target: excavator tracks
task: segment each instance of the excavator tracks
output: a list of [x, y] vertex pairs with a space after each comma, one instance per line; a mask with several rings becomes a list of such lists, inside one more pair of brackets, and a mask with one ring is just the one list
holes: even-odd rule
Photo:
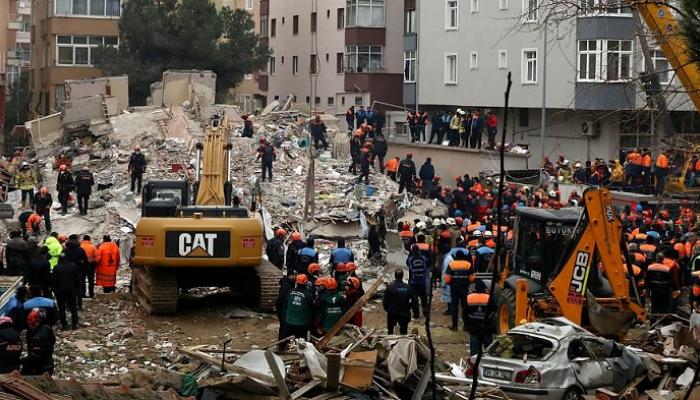
[[150, 314], [170, 314], [175, 313], [177, 309], [178, 289], [176, 275], [170, 271], [146, 267], [135, 267], [132, 273], [133, 283], [132, 281], [133, 292], [141, 307]]
[[258, 301], [257, 308], [261, 311], [270, 312], [274, 311], [274, 307], [279, 293], [279, 281], [282, 275], [281, 271], [268, 261], [264, 261], [254, 269], [257, 276], [257, 285], [255, 285], [259, 297], [257, 297]]

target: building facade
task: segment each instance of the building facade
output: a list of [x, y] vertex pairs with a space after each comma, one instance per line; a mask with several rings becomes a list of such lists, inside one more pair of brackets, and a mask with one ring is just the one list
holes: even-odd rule
[[[404, 102], [408, 107], [432, 110], [464, 108], [495, 111], [501, 120], [504, 116], [504, 95], [508, 73], [512, 73], [513, 86], [510, 94], [507, 142], [527, 145], [536, 160], [543, 154], [553, 157], [563, 154], [566, 158], [584, 160], [595, 158], [617, 159], [620, 151], [635, 146], [654, 146], [660, 125], [657, 111], [649, 109], [639, 74], [647, 69], [638, 33], [645, 28], [637, 24], [631, 9], [599, 0], [587, 0], [582, 9], [576, 6], [579, 2], [571, 0], [571, 7], [553, 9], [549, 0], [404, 0]], [[682, 121], [690, 110], [687, 98], [677, 94], [682, 88], [662, 53], [651, 42], [648, 53], [664, 90], [675, 95], [669, 97], [669, 107], [680, 131], [694, 125]], [[545, 111], [544, 146], [541, 140], [543, 103]]]
[[378, 0], [314, 0], [305, 2], [282, 0], [261, 0], [260, 28], [262, 37], [266, 38], [273, 53], [270, 58], [267, 71], [259, 77], [260, 90], [267, 93], [267, 101], [281, 100], [291, 95], [296, 97], [296, 103], [307, 104], [310, 109], [333, 114], [343, 114], [350, 105], [369, 107], [375, 102], [397, 105], [402, 104], [402, 30], [403, 6], [400, 1]]
[[104, 74], [93, 65], [94, 50], [101, 45], [108, 46], [119, 46], [119, 32], [118, 23], [121, 13], [122, 0], [32, 0], [31, 37], [30, 105], [33, 116], [47, 115], [61, 110], [61, 105], [65, 98], [65, 80], [100, 77]]

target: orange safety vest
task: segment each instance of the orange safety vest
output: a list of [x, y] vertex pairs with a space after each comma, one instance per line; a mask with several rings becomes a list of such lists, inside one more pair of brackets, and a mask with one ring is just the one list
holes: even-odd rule
[[396, 159], [391, 159], [387, 161], [386, 160], [385, 166], [388, 172], [397, 172], [399, 163]]
[[627, 161], [633, 164], [642, 166], [642, 157], [640, 153], [634, 152], [630, 152], [627, 157]]
[[472, 293], [467, 296], [466, 297], [467, 306], [483, 306], [487, 305], [490, 297], [489, 294], [485, 293]]
[[659, 168], [664, 169], [668, 169], [668, 165], [669, 163], [668, 159], [665, 154], [661, 153], [657, 158], [656, 163], [656, 167]]
[[682, 259], [686, 257], [685, 249], [685, 245], [684, 244], [679, 242], [680, 243], [675, 243], [673, 247], [677, 252], [679, 256], [679, 259]]
[[86, 255], [89, 262], [95, 262], [96, 256], [96, 248], [91, 241], [87, 240], [84, 240], [80, 242], [80, 246], [84, 251]]
[[472, 272], [472, 267], [471, 263], [465, 260], [456, 260], [450, 263], [444, 276], [444, 280], [446, 284], [456, 283], [459, 281], [465, 285], [469, 282], [473, 283], [476, 279], [474, 274]]
[[646, 154], [642, 156], [642, 163], [643, 167], [651, 168], [651, 155], [647, 154]]
[[[38, 234], [38, 229], [40, 229], [40, 224], [42, 220], [42, 217], [35, 213], [31, 214], [27, 221], [28, 228], [30, 232]], [[37, 231], [34, 230], [35, 227], [37, 227]]]
[[413, 238], [414, 236], [413, 232], [409, 230], [404, 230], [399, 233], [399, 236], [402, 238]]
[[113, 242], [104, 242], [97, 247], [96, 256], [97, 265], [96, 272], [96, 285], [104, 287], [116, 287], [116, 282], [117, 270], [120, 263], [120, 254], [118, 246]]

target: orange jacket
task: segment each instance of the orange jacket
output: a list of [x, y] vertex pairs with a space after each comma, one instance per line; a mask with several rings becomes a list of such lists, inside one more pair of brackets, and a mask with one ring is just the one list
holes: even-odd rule
[[636, 152], [633, 151], [627, 155], [627, 161], [633, 164], [642, 166], [642, 157], [640, 153]]
[[395, 158], [392, 158], [385, 162], [385, 167], [387, 171], [392, 172], [397, 172], [399, 163]]
[[83, 249], [86, 255], [89, 262], [95, 262], [97, 249], [96, 248], [92, 242], [88, 240], [84, 240], [80, 242], [81, 249], [82, 248]]
[[669, 161], [665, 154], [661, 153], [657, 158], [656, 160], [656, 164], [655, 164], [657, 168], [666, 169], [668, 169], [669, 163]]
[[38, 234], [39, 232], [40, 226], [41, 220], [42, 222], [42, 217], [35, 213], [32, 213], [28, 219], [27, 222], [27, 226], [30, 232], [34, 234]]
[[120, 263], [120, 253], [117, 244], [113, 242], [103, 242], [97, 247], [96, 256], [97, 267], [96, 270], [96, 285], [104, 287], [115, 287], [117, 271]]
[[646, 154], [642, 156], [642, 163], [643, 167], [651, 168], [651, 156], [650, 154]]

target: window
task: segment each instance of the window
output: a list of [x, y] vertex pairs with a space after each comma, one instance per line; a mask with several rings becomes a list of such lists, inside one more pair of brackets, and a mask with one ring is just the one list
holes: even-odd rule
[[337, 11], [337, 30], [344, 29], [345, 23], [345, 8], [338, 8]]
[[344, 72], [344, 65], [343, 61], [344, 57], [344, 53], [336, 53], [336, 74], [340, 74]]
[[415, 82], [415, 77], [416, 55], [416, 51], [404, 51], [404, 82], [411, 83]]
[[253, 10], [254, 7], [253, 0], [245, 0], [245, 9], [248, 10]]
[[327, 9], [327, 13], [326, 13], [327, 15], [327, 19], [329, 19], [331, 14], [330, 11], [330, 9]]
[[293, 56], [292, 59], [292, 73], [293, 75], [297, 75], [299, 72], [298, 68], [299, 68], [298, 63], [299, 59], [298, 56]]
[[279, 95], [275, 95], [274, 98], [274, 100], [279, 100], [280, 96]]
[[589, 40], [587, 41], [579, 41], [578, 50], [578, 81], [595, 81], [600, 75], [596, 72], [599, 70], [598, 63], [598, 48], [596, 40]]
[[345, 106], [345, 102], [346, 102], [345, 96], [342, 96], [341, 99], [341, 105], [344, 106]]
[[328, 52], [327, 54], [326, 52], [325, 58], [326, 62], [329, 62], [330, 57]]
[[311, 19], [310, 24], [311, 28], [311, 32], [314, 33], [317, 31], [317, 14], [316, 12], [312, 12], [311, 15]]
[[269, 71], [270, 75], [276, 75], [276, 61], [275, 57], [270, 57], [269, 60]]
[[669, 63], [667, 59], [661, 50], [652, 50], [651, 52], [652, 64], [661, 84], [666, 84], [670, 83], [671, 79], [671, 68]]
[[327, 101], [328, 106], [334, 106], [334, 97], [329, 97], [328, 96]]
[[537, 22], [538, 16], [538, 0], [523, 0], [523, 14], [524, 22]]
[[356, 96], [355, 99], [355, 106], [362, 106], [363, 104], [363, 97], [359, 96]]
[[414, 9], [412, 10], [405, 10], [404, 15], [405, 13], [405, 19], [404, 34], [412, 34], [416, 33], [416, 10]]
[[306, 104], [310, 104], [310, 96], [306, 96]]
[[268, 36], [268, 16], [266, 15], [261, 15], [260, 18], [260, 37], [264, 37], [263, 38]]
[[474, 70], [478, 69], [478, 52], [474, 51], [473, 51], [471, 52], [470, 53], [470, 70]]
[[507, 67], [507, 51], [505, 50], [499, 50], [498, 55], [498, 68], [501, 69], [506, 69]]
[[346, 26], [385, 27], [385, 0], [346, 0], [346, 7], [347, 11], [346, 18]]
[[293, 35], [298, 35], [299, 27], [299, 17], [298, 15], [294, 15], [293, 18], [293, 24], [292, 31]]
[[74, 15], [85, 16], [108, 17], [119, 17], [121, 13], [121, 4], [120, 0], [56, 0], [54, 11], [55, 15]]
[[478, 12], [478, 0], [471, 0], [471, 12], [473, 13]]
[[631, 11], [630, 7], [624, 4], [623, 0], [579, 0], [579, 7], [582, 15], [600, 14], [609, 15], [631, 16]]
[[56, 111], [60, 111], [59, 112], [63, 110], [63, 104], [65, 101], [65, 85], [63, 84], [58, 84], [60, 85], [55, 85], [55, 97]]
[[612, 81], [631, 79], [632, 59], [632, 40], [608, 40], [606, 43], [606, 73], [605, 75], [607, 80]]
[[458, 29], [458, 0], [447, 0], [446, 3], [445, 29], [449, 30], [453, 30]]
[[320, 97], [315, 97], [315, 105], [319, 105], [320, 103]]
[[537, 83], [537, 49], [524, 49], [522, 57], [522, 84], [533, 84]]
[[309, 68], [309, 73], [313, 75], [318, 73], [317, 68], [318, 68], [317, 63], [318, 63], [317, 58], [318, 57], [314, 54], [311, 54], [310, 56], [309, 63], [310, 61]]
[[360, 73], [365, 72], [378, 72], [383, 70], [383, 50], [382, 46], [375, 46], [361, 45], [359, 46], [346, 46], [346, 72], [356, 72]]
[[445, 65], [444, 84], [455, 85], [457, 84], [457, 74], [458, 68], [457, 70], [458, 65], [457, 54], [446, 54], [445, 59]]
[[499, 0], [499, 9], [502, 10], [507, 10], [508, 8], [508, 0]]
[[77, 65], [84, 65], [88, 66], [93, 64], [94, 49], [100, 46], [110, 46], [117, 47], [119, 41], [118, 37], [81, 36], [57, 36], [57, 56], [56, 65], [66, 66]]
[[[270, 35], [271, 37], [275, 37], [276, 35], [276, 18], [272, 18], [270, 22]], [[263, 17], [261, 15], [261, 21]]]
[[285, 57], [283, 56], [281, 56], [281, 64], [284, 65], [285, 61]]

